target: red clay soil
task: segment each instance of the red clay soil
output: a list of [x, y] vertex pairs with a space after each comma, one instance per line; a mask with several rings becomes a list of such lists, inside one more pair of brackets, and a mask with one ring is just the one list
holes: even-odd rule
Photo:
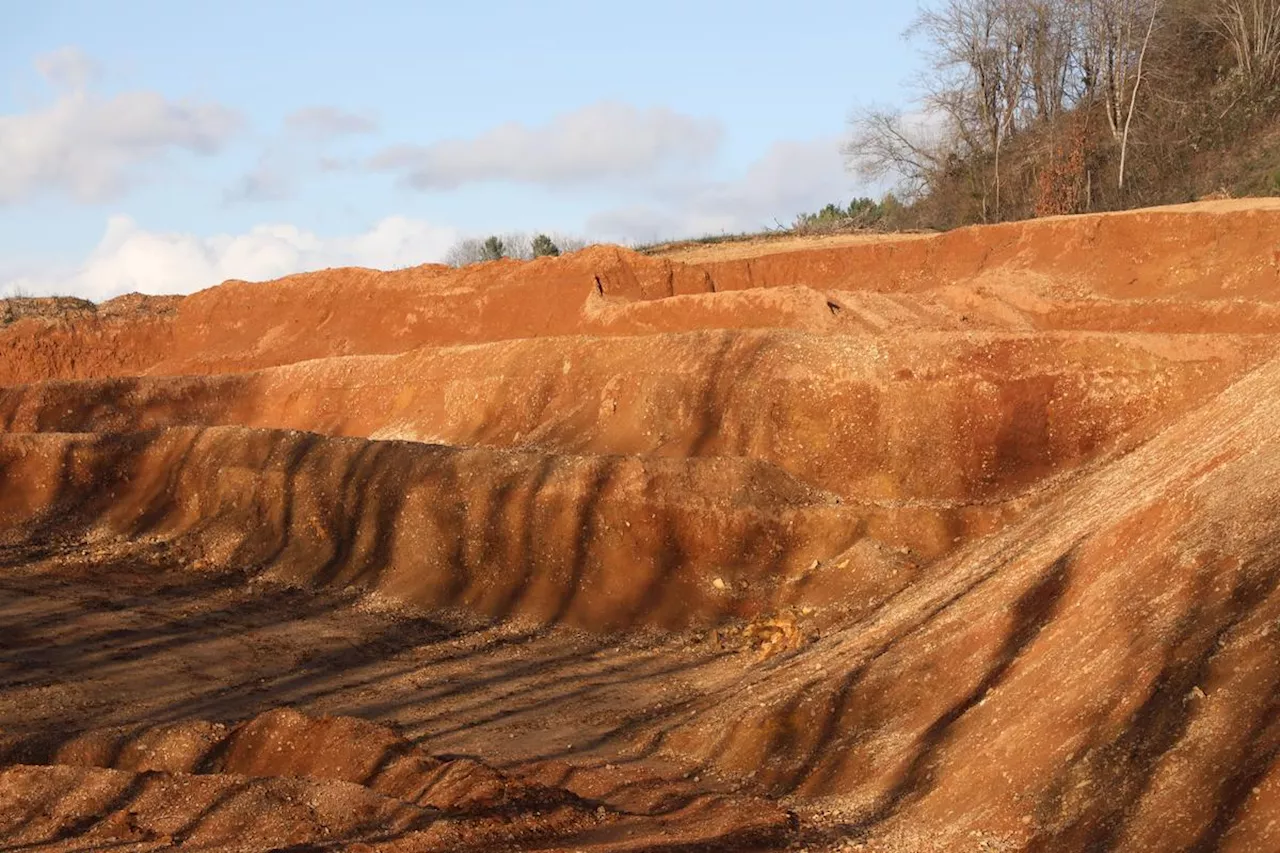
[[700, 248], [689, 262], [600, 246], [563, 258], [398, 271], [332, 270], [261, 284], [231, 282], [189, 297], [0, 302], [0, 847], [30, 850], [747, 850], [1280, 851], [1280, 842], [1280, 460], [1280, 203], [1233, 202], [975, 228], [934, 236]]

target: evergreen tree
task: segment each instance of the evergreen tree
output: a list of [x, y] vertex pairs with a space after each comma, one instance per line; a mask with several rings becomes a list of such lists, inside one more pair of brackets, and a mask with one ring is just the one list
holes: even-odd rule
[[507, 249], [503, 241], [498, 236], [491, 236], [486, 239], [482, 245], [482, 251], [483, 259], [487, 261], [500, 259], [507, 256]]
[[538, 234], [533, 239], [531, 245], [533, 257], [555, 257], [560, 255], [561, 251], [551, 239], [551, 238], [544, 234]]

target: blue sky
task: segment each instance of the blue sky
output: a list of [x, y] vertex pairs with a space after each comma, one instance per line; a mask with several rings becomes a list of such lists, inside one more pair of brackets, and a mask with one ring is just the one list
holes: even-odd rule
[[865, 190], [842, 167], [839, 148], [851, 110], [862, 104], [904, 103], [917, 55], [900, 36], [915, 11], [914, 3], [838, 2], [492, 2], [481, 4], [422, 2], [84, 2], [0, 0], [0, 289], [74, 293], [100, 299], [125, 291], [186, 292], [232, 277], [262, 278], [331, 265], [401, 266], [437, 260], [456, 238], [493, 232], [545, 230], [625, 242], [757, 228]]

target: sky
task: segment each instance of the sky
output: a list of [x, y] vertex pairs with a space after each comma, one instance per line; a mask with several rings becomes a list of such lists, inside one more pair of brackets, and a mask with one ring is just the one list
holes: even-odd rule
[[184, 293], [234, 278], [264, 280], [299, 271], [345, 265], [394, 268], [439, 261], [459, 238], [514, 231], [560, 233], [627, 244], [757, 229], [791, 221], [797, 213], [884, 189], [859, 185], [839, 153], [851, 113], [860, 106], [903, 104], [918, 55], [900, 36], [916, 9], [914, 2], [703, 0], [491, 2], [231, 0], [209, 3], [0, 0], [0, 292], [59, 293], [100, 300], [127, 292]]

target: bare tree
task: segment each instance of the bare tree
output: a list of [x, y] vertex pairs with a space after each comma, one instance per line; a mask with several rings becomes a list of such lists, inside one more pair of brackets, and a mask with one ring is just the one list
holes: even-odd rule
[[1236, 62], [1237, 69], [1246, 84], [1251, 87], [1271, 85], [1280, 77], [1280, 0], [1206, 0], [1202, 15], [1205, 23], [1229, 44]]
[[900, 112], [880, 109], [866, 109], [853, 118], [854, 134], [844, 148], [844, 153], [851, 168], [867, 181], [879, 181], [891, 175], [897, 179], [899, 193], [910, 199], [917, 198], [929, 185], [934, 175], [942, 169], [947, 149], [936, 132], [931, 132], [926, 119], [918, 118], [914, 122]]
[[1075, 103], [1081, 92], [1081, 71], [1078, 54], [1081, 40], [1079, 5], [1071, 0], [1028, 0], [1025, 12], [1029, 32], [1028, 47], [1028, 99], [1037, 121], [1050, 122]]
[[557, 232], [552, 232], [549, 236], [560, 249], [562, 255], [579, 251], [593, 244], [589, 241], [580, 237], [564, 234]]
[[[865, 179], [900, 174], [909, 197], [933, 196], [940, 210], [966, 211], [967, 220], [998, 221], [1007, 214], [1030, 209], [1024, 188], [1039, 187], [1036, 210], [1066, 207], [1093, 207], [1096, 169], [1105, 164], [1109, 187], [1098, 200], [1105, 206], [1158, 197], [1197, 191], [1198, 181], [1184, 169], [1192, 154], [1227, 138], [1243, 138], [1245, 121], [1222, 127], [1220, 120], [1239, 102], [1250, 103], [1248, 118], [1255, 125], [1272, 118], [1280, 105], [1273, 93], [1280, 90], [1280, 0], [926, 0], [906, 35], [919, 39], [928, 67], [918, 80], [920, 113], [942, 124], [941, 144], [924, 144], [902, 113], [874, 109], [857, 115], [846, 155]], [[1228, 87], [1226, 111], [1219, 111], [1222, 65], [1230, 65], [1243, 85]]]
[[926, 39], [933, 62], [933, 75], [926, 84], [925, 104], [950, 116], [956, 135], [976, 151], [994, 155], [994, 218], [1001, 218], [1000, 159], [1006, 140], [1016, 132], [1027, 88], [1032, 22], [1025, 0], [947, 0], [935, 9], [923, 9], [908, 32]]
[[1126, 164], [1134, 116], [1144, 80], [1146, 57], [1164, 0], [1081, 0], [1084, 5], [1083, 22], [1085, 41], [1082, 53], [1085, 77], [1092, 94], [1100, 93], [1113, 139], [1119, 144], [1121, 152], [1118, 174], [1118, 188], [1124, 190]]
[[1146, 32], [1139, 51], [1135, 71], [1133, 88], [1129, 95], [1129, 102], [1121, 138], [1121, 151], [1118, 172], [1118, 187], [1122, 192], [1124, 188], [1126, 164], [1131, 127], [1135, 109], [1143, 79], [1143, 68], [1145, 59], [1154, 29], [1157, 16], [1162, 3], [1158, 2], [1152, 2]]
[[1120, 140], [1132, 95], [1136, 88], [1137, 67], [1146, 41], [1141, 39], [1139, 28], [1156, 14], [1160, 0], [1081, 0], [1084, 7], [1085, 46], [1084, 51], [1086, 74], [1092, 91], [1099, 94], [1104, 102], [1109, 126], [1115, 139]]
[[486, 260], [483, 246], [484, 241], [477, 238], [465, 238], [456, 242], [446, 253], [444, 262], [450, 266], [459, 267], [466, 266]]
[[[1010, 139], [1033, 122], [1048, 124], [1086, 97], [1091, 83], [1087, 73], [1086, 0], [942, 0], [920, 11], [906, 35], [921, 38], [931, 67], [919, 82], [924, 113], [943, 120], [945, 145], [925, 144], [913, 133], [900, 113], [867, 110], [855, 119], [855, 136], [845, 152], [864, 177], [878, 177], [889, 171], [904, 175], [909, 194], [918, 193], [939, 170], [957, 159], [966, 161], [982, 196], [983, 219], [1002, 218], [1002, 157]], [[973, 168], [989, 169], [989, 179], [972, 172]]]

